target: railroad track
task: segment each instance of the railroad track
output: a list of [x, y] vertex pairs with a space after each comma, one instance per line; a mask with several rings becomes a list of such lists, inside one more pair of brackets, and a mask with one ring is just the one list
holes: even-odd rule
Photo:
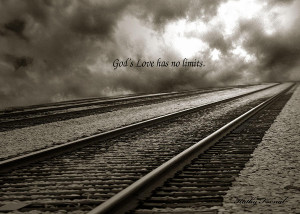
[[[17, 116], [32, 114], [62, 110], [88, 106], [95, 105], [101, 105], [119, 102], [122, 101], [130, 101], [143, 99], [167, 98], [175, 96], [175, 98], [187, 95], [196, 95], [199, 93], [204, 93], [216, 91], [230, 89], [234, 87], [222, 87], [224, 88], [209, 89], [187, 90], [189, 91], [171, 92], [160, 93], [148, 94], [143, 94], [129, 95], [113, 97], [106, 97], [90, 98], [74, 100], [52, 103], [37, 105], [30, 106], [21, 108], [22, 107], [9, 110], [0, 111], [0, 118], [10, 117]], [[244, 86], [236, 86], [236, 88], [241, 88]]]
[[[116, 96], [100, 97], [94, 97], [78, 99], [69, 100], [65, 101], [53, 102], [27, 106], [19, 107], [8, 108], [0, 111], [0, 118], [6, 115], [18, 113], [28, 113], [31, 111], [35, 112], [33, 111], [40, 109], [42, 110], [40, 111], [49, 111], [47, 110], [53, 111], [58, 109], [55, 108], [61, 108], [59, 107], [64, 106], [68, 108], [73, 108], [73, 105], [94, 102], [107, 100], [106, 101], [112, 100], [123, 99], [128, 99], [141, 97], [150, 96], [160, 96], [174, 94], [179, 94], [203, 91], [206, 91], [215, 90], [211, 88], [203, 88], [201, 89], [188, 90], [176, 92], [166, 92], [150, 94], [140, 93]], [[241, 88], [250, 86], [252, 85], [234, 85], [236, 86], [232, 86], [224, 87], [222, 89], [238, 88], [236, 87]]]
[[[2, 190], [0, 197], [2, 206], [0, 210], [9, 210], [10, 201], [19, 201], [10, 210], [17, 210], [26, 212], [33, 210], [56, 212], [60, 210], [64, 210], [69, 212], [81, 210], [85, 212], [102, 203], [115, 194], [157, 167], [162, 163], [186, 148], [194, 144], [196, 140], [205, 136], [212, 130], [205, 129], [202, 133], [198, 133], [185, 142], [181, 142], [175, 145], [174, 142], [155, 142], [158, 144], [152, 144], [152, 140], [163, 141], [166, 137], [166, 132], [172, 136], [178, 134], [177, 139], [181, 139], [186, 138], [186, 133], [193, 133], [203, 124], [195, 124], [201, 117], [209, 117], [208, 113], [213, 110], [205, 111], [204, 107], [194, 109], [190, 109], [186, 112], [182, 112], [175, 116], [170, 114], [167, 119], [157, 118], [156, 122], [150, 121], [147, 125], [139, 124], [135, 127], [131, 127], [126, 131], [119, 131], [119, 133], [107, 133], [108, 137], [96, 136], [84, 139], [78, 144], [83, 145], [90, 145], [72, 152], [66, 153], [68, 146], [59, 148], [56, 150], [49, 149], [48, 154], [44, 151], [38, 154], [32, 154], [22, 158], [17, 158], [13, 160], [1, 162], [1, 168], [2, 172], [0, 185]], [[235, 114], [244, 112], [246, 108], [238, 110], [229, 110], [226, 114], [226, 118], [215, 118], [215, 127], [221, 126], [230, 121]], [[232, 99], [212, 104], [206, 107], [221, 109], [226, 108], [230, 109], [233, 104], [237, 100]], [[256, 99], [247, 94], [246, 98], [241, 96], [235, 99], [252, 100], [246, 109], [248, 109], [265, 98]], [[141, 149], [138, 137], [147, 137]], [[185, 128], [180, 134], [175, 128], [183, 124]], [[64, 154], [54, 158], [48, 159], [54, 154]], [[163, 123], [154, 127], [147, 127], [163, 121]], [[69, 146], [71, 150], [78, 146], [74, 144]], [[131, 147], [131, 154], [124, 153]], [[25, 164], [27, 165], [15, 170], [15, 168]], [[152, 136], [148, 136], [150, 131], [155, 133]], [[139, 131], [131, 132], [139, 127]], [[159, 137], [157, 133], [165, 133]], [[101, 140], [102, 143], [95, 144]], [[48, 160], [41, 161], [43, 158]], [[241, 104], [235, 104], [237, 107]], [[186, 128], [188, 124], [191, 126]], [[172, 134], [172, 129], [175, 129]], [[113, 135], [115, 138], [111, 139]]]
[[292, 94], [285, 94], [286, 90], [260, 104], [232, 121], [163, 164], [108, 200], [89, 212], [89, 214], [120, 213], [142, 214], [157, 213], [218, 213], [218, 206], [222, 207], [223, 197], [233, 182], [250, 158], [254, 150], [261, 141], [265, 133], [272, 124], [276, 117], [289, 99]]
[[13, 116], [29, 114], [34, 113], [48, 112], [64, 109], [86, 106], [106, 102], [111, 102], [121, 100], [131, 100], [150, 97], [149, 98], [162, 96], [177, 95], [181, 95], [193, 93], [214, 91], [215, 90], [223, 90], [233, 88], [242, 88], [247, 87], [252, 85], [234, 85], [236, 86], [231, 86], [219, 88], [218, 89], [208, 88], [189, 90], [182, 91], [176, 92], [166, 92], [150, 94], [140, 93], [126, 95], [106, 97], [96, 97], [77, 99], [65, 101], [55, 102], [28, 106], [22, 107], [18, 107], [2, 110], [0, 112], [0, 118], [10, 117]]
[[196, 96], [205, 93], [230, 89], [230, 87], [226, 88], [224, 88], [201, 90], [196, 90], [180, 92], [163, 93], [132, 96], [119, 97], [111, 99], [96, 98], [89, 100], [81, 100], [71, 101], [51, 106], [44, 106], [8, 112], [0, 112], [0, 132], [31, 126], [60, 121], [71, 119], [118, 110], [118, 109], [144, 105], [157, 103], [187, 97]]
[[101, 141], [130, 132], [134, 131], [141, 128], [153, 125], [178, 117], [200, 110], [206, 109], [219, 104], [233, 100], [256, 93], [263, 91], [276, 86], [274, 85], [269, 87], [249, 92], [244, 94], [221, 100], [204, 105], [194, 107], [186, 109], [173, 113], [168, 114], [139, 122], [132, 124], [119, 128], [98, 134], [92, 136], [86, 137], [73, 141], [55, 146], [26, 154], [0, 161], [0, 171], [6, 171], [13, 167], [16, 167], [36, 161], [51, 157], [54, 155], [62, 154], [68, 151], [71, 151], [82, 147], [92, 143]]

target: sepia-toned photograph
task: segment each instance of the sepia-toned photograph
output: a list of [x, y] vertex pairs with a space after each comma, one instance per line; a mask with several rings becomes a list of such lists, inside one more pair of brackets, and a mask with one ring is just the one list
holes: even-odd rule
[[300, 0], [59, 0], [0, 0], [0, 213], [21, 214], [246, 214], [300, 214]]

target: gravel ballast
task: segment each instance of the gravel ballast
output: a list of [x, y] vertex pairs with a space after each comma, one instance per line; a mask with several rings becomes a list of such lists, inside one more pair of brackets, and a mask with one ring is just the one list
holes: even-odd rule
[[[191, 99], [182, 99], [174, 101], [169, 101], [151, 105], [122, 109], [117, 111], [105, 113], [98, 115], [94, 115], [73, 119], [45, 124], [8, 131], [0, 133], [0, 158], [4, 159], [10, 157], [30, 151], [36, 150], [78, 139], [79, 138], [99, 133], [119, 127], [158, 116], [192, 107], [202, 105], [242, 94], [266, 87], [267, 85], [259, 85], [243, 88], [237, 88], [230, 90], [214, 92], [200, 95]], [[266, 94], [281, 90], [290, 84], [283, 84], [266, 90], [259, 94]]]
[[298, 86], [293, 95], [275, 121], [265, 135], [262, 141], [255, 150], [253, 154], [253, 158], [248, 162], [231, 188], [227, 193], [224, 199], [223, 207], [219, 209], [219, 213], [300, 213], [300, 162], [300, 158], [299, 154], [300, 150], [300, 108], [300, 87]]

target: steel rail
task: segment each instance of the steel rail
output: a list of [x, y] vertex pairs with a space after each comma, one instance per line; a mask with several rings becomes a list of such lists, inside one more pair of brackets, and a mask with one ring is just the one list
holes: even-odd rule
[[[43, 111], [45, 108], [45, 111], [49, 109], [50, 110], [61, 107], [67, 106], [68, 105], [79, 104], [102, 101], [117, 100], [122, 98], [126, 99], [127, 98], [131, 98], [139, 96], [147, 96], [149, 95], [160, 96], [176, 94], [182, 94], [194, 92], [209, 92], [217, 90], [222, 90], [234, 88], [238, 88], [247, 87], [244, 85], [236, 85], [234, 86], [228, 86], [216, 89], [208, 88], [200, 88], [192, 90], [188, 90], [169, 92], [165, 92], [149, 94], [145, 93], [139, 93], [124, 95], [115, 96], [103, 97], [92, 97], [79, 99], [69, 100], [57, 102], [46, 103], [33, 105], [20, 107], [14, 107], [2, 110], [0, 110], [0, 117], [16, 113], [28, 112], [33, 111], [40, 109]], [[278, 86], [279, 83], [274, 84]], [[253, 85], [246, 85], [249, 86], [255, 86]]]
[[[207, 90], [195, 90], [178, 92], [160, 93], [142, 95], [126, 96], [108, 99], [103, 99], [95, 101], [94, 100], [90, 101], [82, 101], [80, 100], [69, 103], [51, 106], [45, 106], [39, 107], [32, 109], [17, 110], [12, 112], [0, 112], [0, 118], [25, 115], [28, 114], [41, 113], [45, 112], [49, 112], [71, 108], [85, 107], [86, 106], [101, 104], [107, 104], [115, 102], [124, 101], [131, 101], [139, 99], [148, 98], [157, 98], [170, 95], [170, 96], [183, 95], [188, 95], [189, 93], [193, 94], [202, 93], [207, 93], [220, 90], [229, 89], [231, 88], [229, 87], [227, 88], [223, 88]], [[279, 84], [274, 84], [276, 85], [271, 85], [274, 86]]]
[[112, 214], [116, 213], [118, 214], [127, 212], [132, 209], [136, 207], [140, 201], [148, 197], [152, 190], [161, 185], [168, 179], [174, 176], [176, 172], [183, 169], [183, 167], [190, 163], [193, 160], [227, 134], [233, 130], [273, 102], [281, 95], [291, 89], [294, 85], [294, 84], [275, 95], [238, 117], [211, 134], [192, 146], [188, 148], [149, 173], [112, 197], [88, 213], [89, 214]]
[[[26, 106], [14, 107], [2, 110], [0, 110], [0, 116], [3, 115], [7, 115], [16, 113], [33, 111], [39, 109], [46, 109], [44, 110], [55, 108], [62, 106], [65, 106], [73, 104], [86, 103], [94, 102], [99, 101], [105, 101], [115, 99], [125, 98], [129, 98], [137, 96], [144, 96], [151, 95], [153, 94], [139, 93], [135, 93], [137, 94], [132, 94], [116, 96], [100, 97], [93, 97], [78, 99], [55, 102], [52, 102], [40, 104]], [[156, 95], [163, 94], [184, 93], [196, 91], [198, 90], [185, 90], [187, 91], [169, 92], [155, 93]], [[224, 87], [227, 89], [228, 88], [229, 89], [233, 87]], [[242, 87], [240, 86], [235, 86], [238, 87]], [[200, 90], [199, 88], [198, 91]]]
[[6, 172], [18, 167], [30, 164], [31, 163], [44, 160], [68, 152], [78, 149], [93, 143], [102, 141], [116, 137], [126, 133], [134, 131], [140, 129], [178, 117], [184, 115], [191, 113], [214, 106], [222, 103], [227, 102], [243, 97], [269, 89], [271, 87], [268, 87], [243, 94], [229, 98], [220, 100], [216, 102], [212, 102], [204, 105], [193, 107], [153, 118], [138, 122], [108, 131], [90, 136], [66, 143], [37, 151], [31, 152], [27, 154], [12, 158], [6, 160], [0, 161], [0, 172]]
[[[43, 112], [47, 112], [47, 115], [33, 115], [29, 117], [21, 118], [9, 119], [5, 121], [0, 122], [0, 132], [14, 129], [32, 126], [48, 123], [71, 119], [91, 115], [102, 113], [109, 111], [113, 108], [118, 108], [127, 107], [133, 105], [139, 105], [143, 103], [152, 102], [156, 102], [165, 101], [171, 99], [178, 99], [182, 97], [194, 96], [196, 95], [229, 89], [220, 88], [218, 89], [198, 91], [191, 91], [184, 93], [176, 93], [178, 92], [170, 93], [163, 93], [157, 94], [147, 95], [147, 97], [141, 97], [130, 100], [126, 99], [123, 101], [119, 99], [119, 98], [115, 101], [108, 100], [108, 102], [103, 101], [104, 106], [99, 105], [93, 108], [84, 109], [64, 112], [52, 112], [59, 109], [42, 110], [44, 109], [37, 110]], [[17, 116], [23, 116], [30, 115], [30, 111], [29, 113], [16, 112], [15, 115], [10, 115], [10, 117]], [[64, 109], [72, 109], [77, 107], [73, 105], [73, 107], [61, 107]], [[93, 105], [89, 103], [84, 105], [88, 106]], [[38, 113], [35, 109], [35, 113]], [[1, 114], [0, 119], [1, 121]]]
[[[66, 105], [79, 103], [90, 102], [96, 101], [113, 99], [126, 98], [137, 96], [145, 96], [150, 94], [144, 93], [133, 93], [131, 94], [114, 96], [102, 97], [91, 97], [78, 99], [74, 99], [62, 101], [45, 103], [26, 106], [14, 107], [8, 107], [10, 108], [0, 110], [0, 115], [9, 114], [16, 112], [28, 111], [31, 110], [41, 108], [54, 108], [58, 106], [64, 106]], [[176, 94], [192, 92], [206, 90], [208, 91], [213, 89], [210, 88], [197, 88], [199, 89], [188, 90], [169, 92], [154, 93], [157, 95], [162, 94], [169, 94], [173, 93]], [[254, 85], [240, 85], [228, 86], [220, 88], [219, 89], [241, 88], [244, 87], [253, 86], [257, 84], [252, 84]]]
[[99, 104], [104, 104], [112, 102], [120, 101], [124, 101], [128, 100], [128, 101], [137, 99], [142, 98], [149, 98], [157, 96], [157, 97], [174, 94], [175, 92], [168, 93], [163, 93], [157, 94], [141, 95], [125, 97], [121, 97], [109, 99], [103, 99], [95, 101], [94, 100], [90, 101], [86, 101], [80, 102], [80, 100], [77, 102], [72, 103], [62, 104], [55, 106], [47, 106], [39, 107], [32, 109], [18, 110], [14, 112], [10, 112], [6, 113], [6, 112], [0, 114], [0, 117], [9, 116], [16, 116], [24, 114], [40, 113], [50, 111], [48, 112], [53, 111], [66, 109], [71, 107], [72, 108], [84, 107], [85, 106]]

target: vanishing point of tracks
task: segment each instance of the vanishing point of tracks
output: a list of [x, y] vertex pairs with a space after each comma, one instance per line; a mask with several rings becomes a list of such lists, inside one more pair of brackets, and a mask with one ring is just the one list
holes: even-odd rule
[[[0, 210], [17, 210], [21, 212], [36, 210], [43, 212], [87, 212], [99, 205], [92, 213], [121, 213], [127, 211], [135, 213], [152, 213], [154, 208], [157, 212], [167, 213], [178, 207], [189, 208], [191, 204], [199, 210], [222, 204], [222, 197], [249, 158], [252, 152], [261, 139], [264, 133], [272, 123], [292, 93], [289, 86], [287, 90], [269, 99], [262, 97], [254, 98], [254, 94], [224, 101], [193, 109], [163, 118], [158, 118], [154, 121], [147, 121], [145, 125], [141, 123], [131, 127], [124, 127], [129, 130], [118, 130], [93, 137], [84, 139], [78, 144], [62, 147], [47, 151], [38, 152], [8, 161], [1, 161], [2, 174], [1, 179], [1, 201], [6, 203]], [[87, 146], [65, 154], [66, 149], [72, 149], [76, 146], [80, 147]], [[54, 154], [64, 153], [59, 156], [50, 158]], [[243, 114], [243, 116], [231, 122], [235, 117]], [[39, 162], [35, 162], [39, 159], [46, 159]], [[14, 205], [7, 203], [15, 201]], [[242, 102], [244, 107], [239, 107]]]

